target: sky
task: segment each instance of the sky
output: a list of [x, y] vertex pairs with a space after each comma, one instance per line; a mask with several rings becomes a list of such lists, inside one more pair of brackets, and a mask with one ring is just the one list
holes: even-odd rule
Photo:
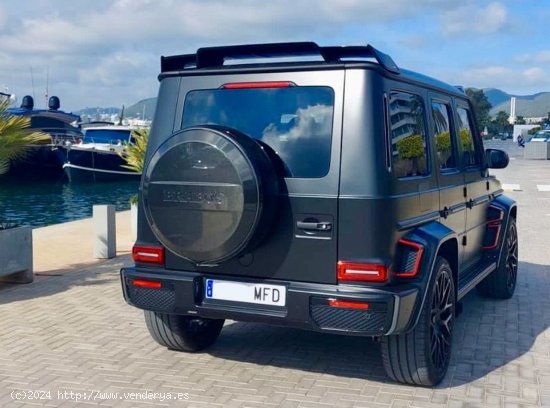
[[195, 52], [198, 47], [266, 42], [314, 41], [321, 45], [372, 45], [391, 55], [399, 66], [417, 71], [456, 85], [481, 88], [498, 88], [512, 94], [523, 95], [550, 90], [550, 44], [548, 40], [549, 0], [521, 0], [493, 1], [471, 0], [88, 0], [0, 0], [0, 90], [15, 94], [19, 102], [25, 94], [34, 94], [36, 107], [46, 106], [45, 90], [61, 99], [61, 108], [69, 111], [89, 107], [126, 106], [157, 94], [160, 56]]

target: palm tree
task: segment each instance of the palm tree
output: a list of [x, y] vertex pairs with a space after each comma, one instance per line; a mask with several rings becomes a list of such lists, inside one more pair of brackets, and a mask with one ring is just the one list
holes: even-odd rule
[[[133, 140], [135, 141], [127, 146], [122, 156], [126, 161], [127, 164], [121, 166], [127, 169], [140, 173], [142, 173], [144, 169], [145, 155], [149, 137], [149, 129], [141, 128], [133, 131]], [[138, 195], [136, 194], [130, 197], [130, 204], [137, 204], [138, 200]]]
[[133, 136], [134, 142], [128, 145], [125, 150], [123, 156], [127, 164], [122, 166], [127, 169], [140, 173], [142, 173], [144, 169], [145, 154], [149, 136], [149, 129], [140, 128], [133, 131]]
[[7, 173], [12, 162], [26, 157], [33, 145], [51, 142], [51, 137], [45, 133], [28, 130], [30, 123], [30, 118], [25, 116], [13, 116], [7, 113], [8, 104], [7, 100], [0, 103], [0, 174]]

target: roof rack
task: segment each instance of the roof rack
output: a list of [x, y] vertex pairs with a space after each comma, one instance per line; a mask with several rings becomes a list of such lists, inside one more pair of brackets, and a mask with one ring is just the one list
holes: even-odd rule
[[327, 62], [339, 62], [347, 58], [374, 58], [381, 67], [394, 74], [399, 74], [400, 70], [391, 57], [370, 45], [364, 46], [343, 46], [321, 47], [313, 42], [293, 42], [291, 43], [274, 43], [215, 47], [199, 48], [196, 54], [189, 54], [161, 57], [161, 72], [176, 71], [183, 70], [187, 68], [213, 68], [223, 66], [225, 58], [255, 58], [288, 57], [319, 55]]

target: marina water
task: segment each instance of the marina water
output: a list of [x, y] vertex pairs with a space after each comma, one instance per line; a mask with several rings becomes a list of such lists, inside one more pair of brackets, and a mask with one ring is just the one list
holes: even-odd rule
[[0, 222], [38, 227], [76, 220], [92, 216], [92, 205], [111, 204], [115, 205], [117, 211], [130, 209], [129, 198], [138, 192], [139, 182], [88, 183], [84, 184], [69, 183], [62, 181], [28, 181], [16, 180], [0, 176]]

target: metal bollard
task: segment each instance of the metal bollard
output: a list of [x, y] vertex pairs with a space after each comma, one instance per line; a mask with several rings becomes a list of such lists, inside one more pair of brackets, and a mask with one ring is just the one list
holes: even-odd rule
[[93, 212], [94, 238], [93, 254], [94, 258], [105, 259], [109, 259], [116, 256], [116, 228], [115, 205], [93, 205]]

